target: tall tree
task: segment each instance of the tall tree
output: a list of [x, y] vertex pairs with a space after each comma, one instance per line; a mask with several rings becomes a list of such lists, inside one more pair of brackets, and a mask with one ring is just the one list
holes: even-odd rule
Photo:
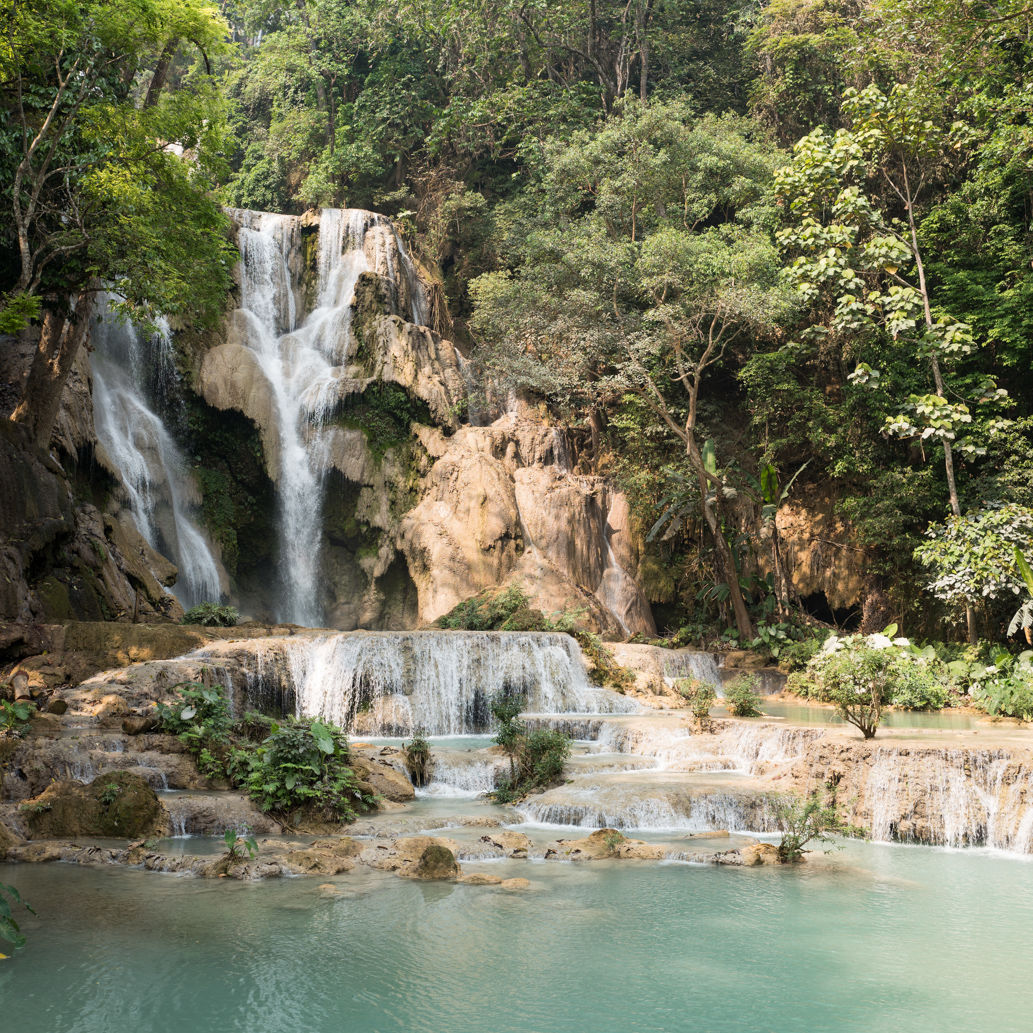
[[[11, 208], [10, 231], [2, 236], [0, 320], [9, 331], [38, 318], [40, 339], [13, 418], [41, 445], [47, 445], [58, 410], [62, 390], [88, 331], [93, 297], [101, 290], [116, 290], [141, 316], [189, 311], [213, 317], [228, 279], [229, 255], [221, 213], [206, 193], [221, 144], [223, 105], [209, 74], [210, 55], [222, 46], [226, 27], [217, 10], [202, 0], [28, 0], [10, 4], [0, 35], [5, 60], [0, 75], [0, 104], [10, 129], [0, 138], [0, 171]], [[171, 64], [183, 45], [200, 55], [200, 66], [184, 70], [173, 91], [168, 86]]]

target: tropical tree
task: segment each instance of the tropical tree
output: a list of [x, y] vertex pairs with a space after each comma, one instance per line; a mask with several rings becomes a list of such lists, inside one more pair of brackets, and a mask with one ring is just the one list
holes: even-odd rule
[[[11, 217], [0, 237], [0, 323], [9, 332], [38, 321], [40, 338], [13, 418], [41, 445], [48, 443], [64, 385], [88, 332], [94, 297], [101, 291], [116, 291], [138, 315], [194, 313], [204, 318], [219, 311], [230, 266], [223, 216], [204, 190], [218, 171], [217, 155], [222, 143], [223, 105], [210, 74], [210, 57], [222, 47], [226, 27], [216, 8], [202, 0], [29, 0], [13, 5], [0, 30], [0, 105], [8, 127], [0, 137], [0, 178], [5, 184]], [[199, 56], [198, 62], [171, 75], [176, 57], [187, 50]]]
[[704, 455], [700, 403], [705, 381], [737, 346], [772, 331], [788, 300], [779, 283], [776, 257], [763, 223], [767, 215], [763, 200], [775, 157], [753, 134], [747, 122], [733, 117], [697, 119], [683, 102], [628, 105], [596, 131], [584, 131], [548, 145], [539, 188], [500, 218], [505, 234], [499, 248], [516, 268], [482, 276], [471, 287], [476, 307], [471, 326], [488, 347], [491, 365], [503, 381], [544, 394], [570, 412], [587, 410], [594, 433], [608, 409], [631, 400], [680, 443], [740, 634], [752, 639], [752, 624], [739, 583], [739, 572], [726, 535], [730, 520], [724, 483]]
[[[813, 307], [812, 333], [820, 333], [855, 351], [866, 342], [874, 345], [873, 362], [860, 361], [848, 379], [856, 386], [877, 386], [883, 374], [878, 362], [900, 348], [928, 369], [931, 390], [909, 392], [905, 403], [885, 418], [884, 432], [917, 441], [924, 454], [926, 445], [941, 448], [950, 509], [956, 518], [963, 513], [956, 475], [956, 452], [976, 456], [985, 452], [985, 440], [1002, 426], [998, 411], [1007, 396], [991, 377], [965, 371], [961, 361], [978, 351], [971, 326], [951, 313], [945, 296], [935, 295], [929, 279], [919, 225], [923, 205], [928, 205], [930, 188], [943, 178], [949, 150], [963, 144], [966, 127], [959, 123], [947, 130], [927, 99], [913, 89], [898, 87], [887, 93], [872, 85], [863, 91], [847, 90], [842, 109], [851, 126], [833, 134], [818, 128], [796, 144], [793, 162], [778, 173], [776, 185], [785, 220], [778, 240], [791, 261], [789, 270], [803, 299]], [[974, 610], [966, 608], [970, 641], [976, 638]]]

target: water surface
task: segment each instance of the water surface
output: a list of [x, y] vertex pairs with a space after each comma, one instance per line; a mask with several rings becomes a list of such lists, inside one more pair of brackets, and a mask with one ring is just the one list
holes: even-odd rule
[[500, 862], [466, 868], [532, 878], [533, 890], [523, 894], [447, 884], [420, 884], [373, 872], [331, 879], [340, 895], [329, 897], [317, 878], [248, 884], [212, 882], [142, 872], [54, 865], [0, 865], [0, 881], [16, 882], [42, 913], [24, 924], [31, 944], [13, 960], [0, 963], [3, 1029], [25, 1033], [226, 1033], [760, 1033], [962, 1033], [1029, 1033], [1029, 930], [1033, 921], [1033, 865], [988, 854], [850, 843], [845, 850], [792, 869], [731, 870], [679, 864]]

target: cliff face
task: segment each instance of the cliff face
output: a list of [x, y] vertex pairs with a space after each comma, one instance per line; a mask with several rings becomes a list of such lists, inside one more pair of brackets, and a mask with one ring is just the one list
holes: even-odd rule
[[[219, 340], [204, 340], [189, 356], [195, 391], [211, 409], [242, 414], [257, 429], [269, 478], [282, 498], [290, 493], [291, 463], [306, 461], [313, 471], [308, 497], [320, 512], [320, 526], [311, 539], [322, 569], [312, 585], [323, 623], [336, 628], [405, 628], [432, 621], [464, 599], [486, 589], [519, 582], [543, 610], [580, 609], [599, 630], [612, 635], [655, 631], [648, 605], [633, 576], [639, 559], [625, 500], [605, 479], [573, 472], [563, 431], [546, 425], [523, 406], [500, 414], [486, 426], [469, 425], [469, 366], [451, 343], [417, 321], [424, 317], [419, 280], [390, 224], [369, 212], [311, 213], [295, 218], [235, 211], [243, 259], [238, 275], [240, 291]], [[258, 593], [258, 608], [277, 612], [273, 592]], [[296, 408], [295, 424], [285, 426], [285, 410]]]
[[[84, 357], [71, 378], [50, 453], [33, 447], [20, 427], [0, 418], [0, 617], [22, 621], [83, 619], [178, 618], [183, 611], [165, 586], [175, 580], [176, 569], [144, 541], [119, 497], [119, 486], [94, 438], [90, 369]], [[31, 341], [5, 340], [3, 375], [9, 385], [17, 384], [27, 367]]]
[[[468, 363], [452, 344], [426, 326], [428, 306], [416, 268], [389, 221], [370, 212], [326, 210], [295, 218], [240, 210], [230, 213], [242, 256], [222, 327], [211, 333], [180, 326], [156, 345], [143, 331], [98, 316], [91, 332], [91, 349], [69, 384], [50, 455], [34, 455], [7, 424], [2, 441], [4, 587], [0, 591], [0, 616], [20, 620], [178, 618], [183, 610], [169, 587], [188, 605], [221, 591], [256, 616], [341, 628], [407, 629], [430, 622], [483, 589], [519, 583], [546, 613], [571, 608], [608, 636], [655, 632], [649, 606], [635, 579], [639, 557], [625, 498], [604, 478], [573, 469], [565, 433], [520, 403], [471, 418], [470, 393], [479, 389]], [[14, 361], [6, 379], [16, 385], [20, 373]], [[191, 579], [191, 562], [209, 572]]]

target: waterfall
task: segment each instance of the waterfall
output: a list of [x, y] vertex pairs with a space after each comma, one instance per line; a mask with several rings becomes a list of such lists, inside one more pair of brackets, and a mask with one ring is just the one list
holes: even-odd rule
[[199, 497], [179, 449], [154, 407], [166, 398], [175, 377], [168, 325], [160, 322], [154, 334], [146, 334], [112, 310], [118, 299], [109, 295], [101, 299], [101, 317], [91, 328], [94, 421], [97, 437], [123, 480], [135, 526], [151, 547], [174, 562], [180, 574], [173, 593], [186, 608], [204, 601], [218, 601], [223, 595], [218, 564], [200, 526]]
[[414, 323], [426, 322], [427, 303], [417, 275], [399, 236], [385, 217], [361, 210], [323, 209], [320, 218], [319, 246], [316, 261], [318, 280], [314, 308], [299, 322], [298, 301], [302, 285], [292, 270], [292, 261], [300, 252], [300, 222], [296, 217], [245, 211], [232, 212], [240, 225], [238, 240], [242, 259], [241, 294], [246, 323], [246, 345], [251, 349], [272, 391], [279, 449], [276, 476], [280, 509], [280, 576], [285, 590], [280, 619], [317, 627], [324, 619], [318, 596], [323, 483], [327, 460], [327, 441], [322, 425], [341, 396], [341, 368], [354, 354], [351, 318], [356, 284], [362, 273], [372, 271], [387, 279], [397, 307], [404, 308]]
[[684, 678], [692, 678], [715, 687], [719, 696], [723, 696], [722, 681], [716, 657], [713, 653], [702, 651], [686, 649], [682, 650], [664, 650], [662, 660], [664, 677], [671, 681]]
[[[294, 699], [298, 715], [322, 717], [354, 733], [366, 735], [407, 735], [420, 726], [430, 735], [472, 734], [491, 727], [491, 699], [503, 694], [524, 696], [526, 710], [554, 713], [632, 713], [639, 708], [631, 699], [589, 684], [579, 647], [571, 637], [558, 633], [419, 631], [415, 632], [356, 632], [279, 640], [274, 647], [282, 657], [280, 664], [266, 664], [267, 680], [274, 670], [281, 684], [275, 689], [264, 683], [260, 690], [264, 698]], [[195, 656], [216, 657], [218, 648], [209, 647]]]

